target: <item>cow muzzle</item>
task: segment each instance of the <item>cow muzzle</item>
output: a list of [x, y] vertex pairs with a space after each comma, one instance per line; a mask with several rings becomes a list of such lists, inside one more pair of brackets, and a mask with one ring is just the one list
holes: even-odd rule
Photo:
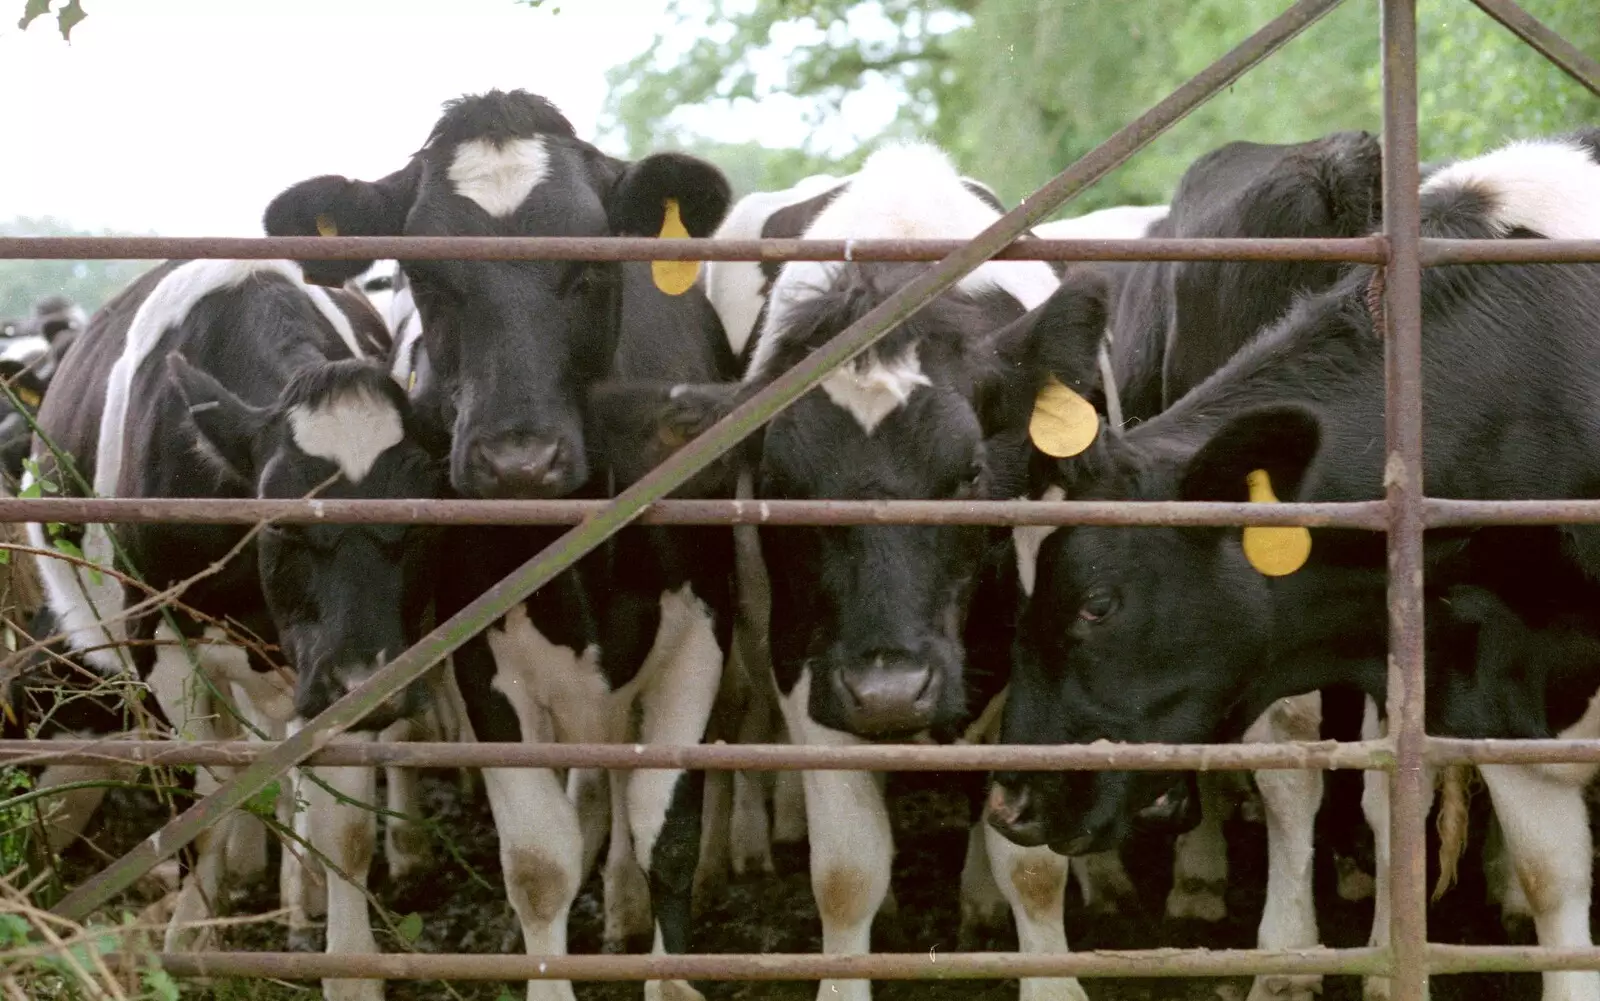
[[909, 736], [928, 729], [935, 720], [942, 691], [941, 674], [928, 662], [902, 655], [879, 654], [865, 660], [845, 665], [830, 674], [846, 731], [864, 737], [878, 739]]
[[517, 433], [479, 440], [470, 445], [464, 468], [464, 491], [474, 496], [529, 499], [552, 498], [566, 495], [581, 485], [583, 472], [574, 449], [561, 440]]

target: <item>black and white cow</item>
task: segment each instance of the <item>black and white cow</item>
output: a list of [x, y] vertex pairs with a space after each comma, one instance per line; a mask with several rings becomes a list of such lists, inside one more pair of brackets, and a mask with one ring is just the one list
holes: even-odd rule
[[[468, 497], [596, 496], [624, 486], [648, 469], [650, 456], [607, 448], [609, 425], [629, 426], [638, 405], [660, 405], [672, 385], [730, 378], [733, 361], [702, 292], [667, 296], [652, 281], [652, 265], [554, 261], [403, 261], [404, 274], [421, 320], [421, 369], [413, 391], [415, 406], [449, 458], [451, 487]], [[454, 666], [477, 740], [693, 742], [701, 741], [720, 678], [730, 619], [731, 537], [726, 530], [664, 530], [640, 527], [627, 530], [455, 654]], [[326, 175], [297, 184], [271, 202], [264, 221], [272, 235], [311, 235], [332, 227], [349, 235], [656, 235], [675, 220], [693, 235], [709, 235], [728, 207], [728, 183], [710, 164], [676, 152], [619, 162], [582, 141], [551, 103], [527, 92], [491, 92], [450, 102], [424, 145], [401, 170], [373, 183]], [[564, 953], [568, 910], [604, 835], [608, 794], [582, 773], [573, 773], [571, 799], [554, 771], [488, 768], [484, 777], [500, 838], [503, 873], [528, 953]], [[701, 775], [665, 769], [612, 775], [609, 784], [612, 854], [607, 866], [608, 939], [636, 930], [641, 870], [647, 873], [656, 951], [685, 952], [699, 825]], [[439, 572], [439, 617], [454, 613], [560, 534], [556, 529], [506, 528], [449, 532]], [[336, 285], [369, 266], [364, 262], [306, 262], [310, 279]], [[572, 998], [570, 983], [538, 980], [528, 985], [529, 999]], [[652, 982], [646, 997], [697, 997], [685, 982]]]
[[[280, 261], [199, 261], [164, 264], [137, 280], [98, 314], [62, 367], [40, 413], [35, 459], [66, 493], [142, 497], [429, 497], [443, 488], [438, 468], [418, 442], [408, 402], [386, 371], [387, 334], [377, 316], [357, 298], [305, 285], [296, 264]], [[176, 586], [180, 606], [154, 605], [143, 590], [115, 576], [48, 559], [40, 569], [51, 610], [79, 659], [105, 674], [129, 672], [147, 680], [167, 718], [184, 737], [207, 739], [244, 729], [274, 737], [294, 718], [313, 716], [416, 638], [430, 593], [425, 576], [431, 532], [388, 526], [268, 526], [251, 540], [242, 526], [89, 525], [79, 538], [87, 561], [133, 574], [158, 592]], [[326, 782], [305, 784], [311, 843], [359, 884], [366, 875], [373, 813], [340, 805], [333, 789], [360, 802], [373, 802], [370, 769], [319, 769]], [[202, 837], [168, 930], [168, 948], [198, 946], [208, 935], [192, 926], [212, 914], [228, 853], [248, 821], [235, 816]], [[340, 878], [328, 884], [335, 936], [366, 924], [364, 892]], [[411, 714], [410, 697], [400, 697], [376, 711], [362, 726], [375, 729]], [[359, 982], [328, 982], [330, 999], [370, 996]], [[286, 676], [263, 655], [274, 643], [294, 674]], [[197, 776], [197, 791], [208, 792], [220, 778], [215, 772]], [[44, 525], [28, 526], [35, 546], [50, 543]], [[338, 918], [359, 905], [360, 922]]]
[[[1264, 327], [1287, 311], [1297, 296], [1327, 289], [1337, 280], [1344, 266], [1326, 262], [1227, 262], [1183, 261], [1100, 266], [1110, 279], [1108, 298], [1115, 303], [1102, 350], [1100, 393], [1090, 395], [1103, 404], [1109, 422], [1120, 427], [1148, 421], [1206, 377]], [[1380, 148], [1371, 134], [1351, 131], [1292, 145], [1231, 142], [1197, 159], [1180, 180], [1168, 214], [1148, 225], [1150, 236], [1185, 238], [1320, 238], [1365, 236], [1378, 222], [1380, 202]], [[1312, 883], [1315, 818], [1324, 792], [1321, 772], [1268, 771], [1254, 775], [1265, 806], [1269, 852], [1267, 895], [1259, 927], [1260, 948], [1281, 949], [1315, 945], [1318, 938]], [[1201, 823], [1179, 839], [1167, 912], [1170, 917], [1219, 920], [1226, 914], [1224, 895], [1228, 866], [1222, 823], [1226, 819], [1225, 776], [1201, 775]], [[1322, 696], [1312, 692], [1276, 703], [1245, 732], [1246, 741], [1316, 740], [1322, 727]], [[1315, 977], [1258, 977], [1251, 998], [1307, 997], [1321, 982]], [[1025, 591], [1032, 591], [1034, 556], [1053, 528], [1017, 528], [1015, 533]], [[1065, 497], [1061, 485], [1045, 477], [1046, 497]], [[1352, 702], [1346, 715], [1353, 731], [1359, 702]], [[1108, 373], [1117, 392], [1103, 390]], [[1347, 796], [1353, 809], [1356, 790], [1352, 784]]]
[[[1029, 744], [1110, 740], [1197, 742], [1231, 739], [1276, 699], [1337, 683], [1357, 685], [1381, 705], [1386, 687], [1383, 541], [1352, 532], [1317, 531], [1309, 563], [1297, 573], [1267, 577], [1246, 561], [1238, 529], [1076, 528], [1052, 534], [1040, 550], [1036, 593], [1024, 616], [1004, 729], [1007, 740]], [[1362, 500], [1381, 496], [1384, 468], [1382, 325], [1374, 270], [1360, 267], [1328, 292], [1304, 298], [1208, 379], [1150, 421], [1100, 438], [1087, 455], [1056, 469], [1069, 495], [1096, 499], [1246, 500], [1246, 477], [1267, 478], [1281, 500]], [[1423, 277], [1425, 469], [1418, 472], [1433, 497], [1589, 497], [1596, 474], [1593, 399], [1600, 382], [1600, 281], [1591, 265], [1499, 265], [1430, 269]], [[1600, 131], [1563, 139], [1523, 142], [1436, 170], [1423, 185], [1423, 234], [1459, 238], [1592, 238], [1600, 234]], [[1485, 766], [1482, 771], [1543, 945], [1588, 946], [1592, 859], [1582, 791], [1593, 766]], [[1019, 842], [1084, 852], [1113, 844], [1159, 785], [1125, 772], [1091, 775], [999, 776], [990, 821]], [[1536, 626], [1574, 600], [1543, 588], [1543, 580], [1590, 581], [1598, 570], [1590, 527], [1547, 530], [1543, 558], [1529, 562], [1527, 544], [1507, 544], [1504, 528], [1429, 538], [1429, 589], [1480, 584]], [[1597, 713], [1581, 697], [1553, 702], [1526, 677], [1485, 675], [1481, 663], [1465, 685], [1440, 686], [1437, 666], [1430, 674], [1434, 725], [1462, 736], [1595, 735]], [[1600, 998], [1600, 973], [1545, 973], [1545, 1001]], [[1549, 713], [1512, 713], [1480, 693], [1517, 693], [1516, 705], [1547, 703]], [[1382, 870], [1386, 811], [1368, 786]], [[1368, 997], [1385, 995], [1382, 982], [1371, 982]]]
[[[761, 554], [770, 581], [770, 656], [790, 740], [812, 744], [842, 744], [927, 734], [955, 740], [1005, 684], [1006, 633], [1016, 584], [1007, 533], [980, 528], [873, 527], [761, 529]], [[1000, 331], [1057, 289], [1057, 271], [1041, 261], [988, 264], [772, 422], [763, 436], [754, 487], [757, 497], [870, 499], [1017, 496], [1025, 480], [1027, 412], [1035, 386], [1013, 386], [1014, 358], [1026, 349], [997, 340]], [[939, 150], [914, 144], [880, 150], [854, 176], [810, 178], [788, 191], [750, 195], [735, 206], [719, 237], [942, 238], [973, 236], [998, 218], [1002, 208], [988, 189], [959, 175]], [[707, 286], [734, 349], [747, 359], [744, 390], [768, 381], [914, 277], [919, 267], [795, 262], [782, 266], [708, 265]], [[814, 890], [829, 954], [865, 953], [873, 918], [886, 898], [893, 845], [878, 777], [863, 773], [817, 772], [803, 774]], [[993, 896], [1011, 905], [1025, 950], [1065, 950], [1062, 917], [1067, 860], [1047, 851], [1020, 852], [978, 828], [969, 851], [963, 898]], [[1032, 979], [1022, 985], [1025, 998], [1082, 997], [1075, 981]], [[826, 981], [818, 997], [868, 997], [868, 982]]]

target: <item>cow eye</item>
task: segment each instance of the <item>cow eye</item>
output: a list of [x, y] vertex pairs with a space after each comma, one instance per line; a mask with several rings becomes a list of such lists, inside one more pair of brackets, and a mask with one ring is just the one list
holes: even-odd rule
[[1078, 615], [1079, 620], [1088, 623], [1098, 623], [1112, 614], [1117, 609], [1117, 599], [1115, 593], [1109, 589], [1099, 589], [1088, 594], [1079, 610]]

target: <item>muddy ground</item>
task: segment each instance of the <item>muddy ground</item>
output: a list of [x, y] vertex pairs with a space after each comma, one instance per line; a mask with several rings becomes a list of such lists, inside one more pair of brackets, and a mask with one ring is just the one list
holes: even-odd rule
[[[478, 953], [521, 949], [515, 922], [499, 887], [496, 840], [487, 804], [481, 795], [468, 798], [451, 772], [424, 772], [425, 798], [432, 815], [479, 879], [442, 851], [422, 882], [398, 887], [386, 880], [380, 851], [372, 882], [377, 896], [398, 915], [419, 912], [425, 920], [417, 951]], [[958, 880], [965, 849], [965, 804], [938, 775], [895, 777], [890, 790], [898, 853], [892, 880], [899, 912], [877, 919], [874, 946], [883, 951], [955, 951], [959, 921]], [[1264, 893], [1265, 828], [1236, 816], [1228, 826], [1232, 873], [1227, 898], [1230, 917], [1216, 925], [1165, 920], [1162, 905], [1170, 883], [1171, 847], [1154, 841], [1130, 844], [1123, 852], [1140, 894], [1131, 912], [1110, 916], [1087, 913], [1070, 887], [1066, 928], [1074, 950], [1173, 947], [1251, 948]], [[703, 952], [818, 952], [821, 930], [810, 891], [804, 846], [781, 846], [776, 853], [777, 874], [734, 882], [722, 900], [713, 901], [697, 927], [694, 949]], [[1533, 942], [1530, 929], [1503, 929], [1497, 912], [1486, 906], [1481, 870], [1475, 853], [1463, 865], [1461, 882], [1430, 911], [1433, 941], [1474, 943]], [[1242, 1001], [1250, 986], [1247, 977], [1224, 980], [1094, 980], [1085, 985], [1094, 1001]], [[162, 818], [152, 796], [118, 790], [111, 794], [89, 836], [102, 851], [119, 853], [150, 833]], [[1332, 864], [1319, 858], [1317, 897], [1324, 941], [1333, 947], [1365, 944], [1372, 904], [1343, 902], [1335, 892]], [[1434, 1000], [1536, 1001], [1540, 987], [1537, 975], [1479, 975], [1435, 979]], [[874, 989], [876, 1001], [1014, 1001], [1015, 981], [932, 984], [879, 982]], [[451, 998], [485, 1001], [523, 997], [518, 985], [494, 983], [439, 983], [390, 983], [390, 1001]], [[186, 996], [224, 1001], [303, 999], [319, 996], [307, 986], [226, 982], [186, 989]], [[601, 932], [600, 883], [596, 874], [573, 909], [569, 939], [574, 953], [598, 952]], [[710, 1001], [756, 999], [809, 1001], [815, 988], [801, 983], [733, 984], [699, 984]], [[286, 948], [285, 929], [269, 922], [229, 931], [227, 948], [277, 950]], [[580, 1001], [638, 998], [640, 988], [632, 984], [579, 984]], [[275, 907], [275, 878], [249, 889], [234, 910], [257, 913]], [[1324, 1001], [1360, 1001], [1359, 981], [1352, 977], [1328, 977]], [[1473, 846], [1483, 845], [1487, 796], [1474, 798]], [[93, 866], [82, 846], [67, 858], [78, 879]], [[1014, 932], [980, 944], [985, 949], [1014, 950]]]

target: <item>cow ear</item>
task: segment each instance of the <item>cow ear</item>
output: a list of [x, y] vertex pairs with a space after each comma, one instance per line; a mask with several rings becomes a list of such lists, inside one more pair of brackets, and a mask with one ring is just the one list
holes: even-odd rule
[[1320, 422], [1312, 411], [1298, 404], [1261, 407], [1233, 417], [1210, 438], [1191, 459], [1181, 480], [1180, 495], [1181, 500], [1239, 502], [1252, 499], [1248, 480], [1255, 471], [1263, 471], [1270, 480], [1272, 495], [1279, 501], [1294, 501], [1299, 495], [1305, 476], [1320, 444]]
[[1020, 366], [1026, 375], [1016, 384], [1025, 387], [1029, 396], [1017, 402], [1030, 410], [1027, 422], [1032, 443], [1042, 452], [1058, 459], [1080, 455], [1099, 436], [1101, 417], [1095, 401], [1101, 397], [1100, 348], [1105, 329], [1109, 291], [1104, 276], [1092, 269], [1070, 271], [1060, 287], [1047, 301], [1016, 322], [994, 334], [991, 343], [1005, 370]]
[[608, 195], [606, 209], [611, 229], [616, 236], [661, 236], [668, 213], [667, 201], [675, 201], [683, 227], [689, 236], [706, 237], [712, 234], [725, 216], [731, 202], [731, 188], [720, 169], [705, 161], [682, 152], [657, 153], [625, 166]]
[[[337, 175], [323, 175], [298, 183], [278, 195], [268, 206], [262, 221], [268, 236], [373, 236], [400, 235], [415, 198], [421, 172], [421, 159], [413, 159], [405, 168], [375, 182], [353, 180]], [[337, 288], [372, 267], [373, 260], [299, 261], [308, 282]]]
[[253, 482], [255, 469], [254, 450], [269, 419], [268, 412], [250, 405], [235, 395], [210, 375], [187, 362], [180, 353], [172, 352], [167, 357], [168, 376], [186, 405], [200, 452], [226, 471], [246, 482]]

